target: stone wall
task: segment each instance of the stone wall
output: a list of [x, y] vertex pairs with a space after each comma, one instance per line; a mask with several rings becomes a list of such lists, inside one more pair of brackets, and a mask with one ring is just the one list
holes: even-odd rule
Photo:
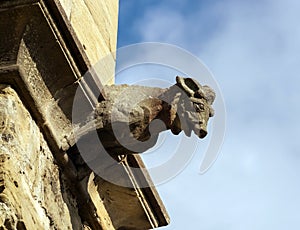
[[[82, 162], [75, 159], [81, 155], [76, 150], [76, 144], [71, 146], [66, 137], [73, 135], [72, 116], [73, 101], [76, 89], [83, 101], [82, 106], [92, 109], [98, 99], [105, 100], [101, 90], [101, 85], [113, 83], [114, 75], [118, 12], [118, 0], [1, 0], [0, 5], [0, 230], [47, 229], [140, 229], [148, 229], [166, 225], [169, 220], [163, 205], [154, 187], [138, 188], [138, 180], [150, 185], [151, 180], [148, 174], [144, 171], [136, 175], [128, 172], [127, 167], [144, 168], [140, 157], [132, 155], [128, 157], [128, 161], [120, 162], [120, 170], [107, 169], [107, 173], [114, 173], [115, 177], [133, 184], [128, 187], [121, 187], [106, 181], [96, 175]], [[85, 75], [86, 71], [105, 58], [104, 64], [97, 67], [98, 75]], [[96, 146], [91, 146], [95, 151], [99, 151]]]
[[76, 207], [76, 200], [72, 200], [72, 196], [68, 191], [68, 185], [62, 176], [53, 156], [39, 128], [27, 110], [24, 106], [16, 92], [9, 85], [0, 85], [0, 229], [81, 229], [82, 225]]

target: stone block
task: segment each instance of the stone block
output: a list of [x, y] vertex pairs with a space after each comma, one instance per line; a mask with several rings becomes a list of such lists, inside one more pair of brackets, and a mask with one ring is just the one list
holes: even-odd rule
[[92, 66], [96, 65], [99, 62], [105, 62], [106, 69], [99, 72], [99, 76], [103, 85], [114, 83], [114, 72], [113, 72], [115, 64], [115, 56], [117, 41], [118, 13], [118, 0], [105, 0], [101, 1], [89, 0], [61, 0], [59, 2], [64, 10], [67, 18], [78, 39]]

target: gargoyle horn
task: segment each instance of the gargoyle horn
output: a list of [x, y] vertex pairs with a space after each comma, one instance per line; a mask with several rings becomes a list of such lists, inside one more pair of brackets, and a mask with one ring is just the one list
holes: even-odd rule
[[[198, 91], [199, 88], [197, 84], [194, 84], [194, 81], [190, 78], [184, 78], [177, 76], [176, 77], [176, 81], [178, 86], [184, 90], [188, 95], [189, 96], [194, 97], [194, 93], [197, 91]], [[187, 79], [190, 79], [189, 84], [187, 84]]]
[[177, 76], [176, 79], [177, 85], [183, 89], [191, 98], [195, 100], [203, 98], [207, 98], [205, 96], [205, 92], [201, 89], [203, 88], [198, 82], [191, 78], [184, 78]]

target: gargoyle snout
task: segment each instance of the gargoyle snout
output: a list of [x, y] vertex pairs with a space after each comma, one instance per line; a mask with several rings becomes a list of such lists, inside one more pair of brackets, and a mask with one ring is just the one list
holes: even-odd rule
[[199, 137], [202, 138], [203, 138], [207, 135], [207, 131], [203, 129], [200, 129], [199, 133]]
[[204, 138], [207, 134], [207, 130], [205, 124], [204, 126], [203, 122], [201, 122], [197, 125], [195, 125], [194, 133], [200, 138]]

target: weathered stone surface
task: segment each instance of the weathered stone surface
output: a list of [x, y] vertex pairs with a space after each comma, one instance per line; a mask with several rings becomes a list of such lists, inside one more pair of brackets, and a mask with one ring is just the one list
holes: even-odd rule
[[[85, 0], [81, 1], [55, 0], [2, 0], [0, 6], [0, 84], [6, 85], [0, 93], [0, 141], [0, 226], [5, 229], [129, 229], [136, 225], [138, 229], [147, 229], [167, 225], [169, 219], [155, 188], [131, 189], [136, 179], [143, 180], [145, 185], [150, 185], [151, 179], [142, 173], [137, 176], [124, 171], [123, 162], [120, 162], [120, 172], [110, 168], [107, 173], [114, 171], [116, 178], [127, 181], [131, 187], [119, 189], [115, 184], [101, 182], [101, 178], [94, 177], [90, 169], [74, 165], [66, 153], [68, 146], [65, 137], [72, 133], [72, 102], [76, 89], [80, 85], [84, 107], [93, 108], [99, 95], [102, 83], [109, 84], [114, 71], [114, 56], [108, 56], [103, 65], [97, 66], [101, 73], [97, 76], [83, 76], [87, 69], [99, 59], [115, 49], [116, 43], [117, 1], [104, 0], [98, 1]], [[143, 164], [138, 161], [138, 157], [131, 155], [131, 164], [137, 169]], [[65, 13], [60, 4], [70, 4]], [[86, 117], [89, 113], [80, 115]], [[92, 32], [97, 27], [96, 33]], [[72, 151], [67, 152], [72, 155]]]
[[81, 225], [80, 218], [77, 213], [76, 207], [76, 203], [67, 192], [67, 186], [61, 177], [59, 169], [38, 127], [29, 114], [13, 89], [6, 85], [0, 85], [0, 228], [9, 229], [80, 229]]

